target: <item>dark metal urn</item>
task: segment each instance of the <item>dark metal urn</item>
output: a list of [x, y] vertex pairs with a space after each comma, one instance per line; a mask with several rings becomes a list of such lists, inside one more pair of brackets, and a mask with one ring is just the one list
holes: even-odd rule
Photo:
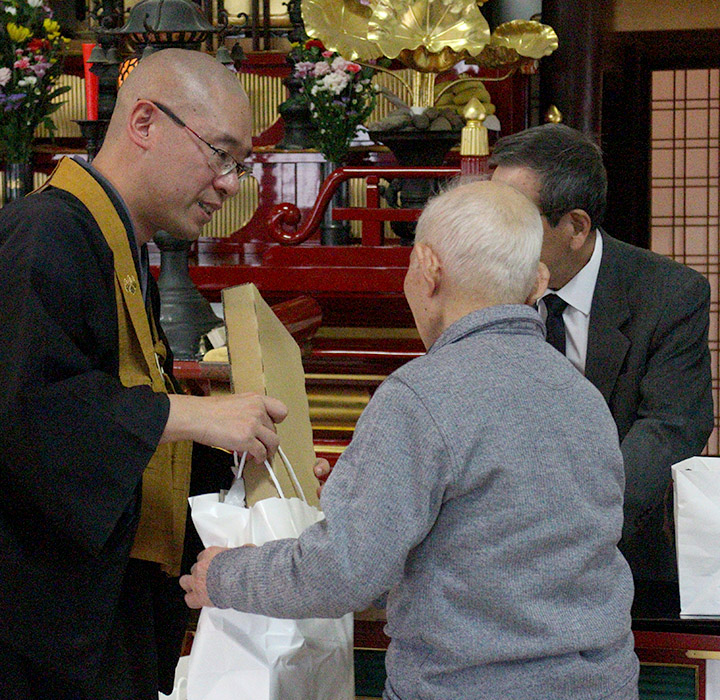
[[[461, 132], [448, 130], [410, 130], [406, 131], [373, 130], [368, 133], [372, 140], [388, 147], [402, 167], [441, 167], [449, 150], [460, 142]], [[437, 192], [440, 179], [394, 179], [383, 191], [383, 195], [390, 206], [396, 208], [422, 208], [430, 197]], [[404, 245], [411, 245], [414, 238], [415, 222], [391, 222], [391, 228]]]
[[209, 303], [195, 286], [189, 274], [188, 263], [188, 253], [192, 242], [176, 239], [167, 232], [159, 231], [153, 238], [161, 253], [161, 266], [158, 284], [161, 300], [161, 310], [160, 321], [176, 360], [196, 360], [201, 359], [200, 341], [203, 335], [222, 324], [222, 320], [215, 315]]
[[29, 162], [7, 162], [4, 167], [3, 192], [3, 203], [7, 203], [12, 200], [21, 198], [30, 193], [33, 189], [33, 164]]

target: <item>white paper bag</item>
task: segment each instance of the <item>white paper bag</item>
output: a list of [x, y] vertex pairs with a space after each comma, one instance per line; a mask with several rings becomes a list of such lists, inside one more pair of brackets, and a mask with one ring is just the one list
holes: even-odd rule
[[674, 489], [674, 511], [681, 608], [681, 616], [720, 616], [720, 458], [694, 457], [672, 465]]
[[[187, 689], [188, 700], [354, 700], [353, 647], [353, 615], [349, 614], [340, 619], [316, 619], [294, 620], [278, 619], [230, 610], [203, 608], [190, 653]], [[220, 502], [218, 493], [190, 498], [192, 519], [204, 545], [234, 547], [249, 544], [261, 545], [266, 541], [297, 536], [307, 527], [323, 518], [318, 509], [296, 498], [272, 498], [263, 500], [248, 508]]]

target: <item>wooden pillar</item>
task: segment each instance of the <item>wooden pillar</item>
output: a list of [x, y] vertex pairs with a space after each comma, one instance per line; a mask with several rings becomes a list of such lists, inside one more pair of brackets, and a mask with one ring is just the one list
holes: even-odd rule
[[601, 52], [603, 35], [612, 11], [612, 0], [542, 0], [542, 22], [553, 27], [559, 37], [559, 48], [549, 57], [544, 58], [540, 64], [540, 89], [541, 119], [550, 105], [554, 105], [562, 112], [563, 123], [599, 138], [601, 108], [602, 78]]

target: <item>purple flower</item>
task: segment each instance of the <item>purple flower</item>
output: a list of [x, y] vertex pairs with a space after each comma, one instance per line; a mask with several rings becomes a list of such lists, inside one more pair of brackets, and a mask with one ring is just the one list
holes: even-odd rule
[[9, 95], [4, 95], [0, 94], [0, 106], [3, 106], [5, 112], [9, 112], [14, 110], [18, 108], [26, 97], [26, 95], [21, 93], [17, 93]]
[[51, 68], [51, 64], [46, 62], [39, 62], [31, 66], [31, 69], [37, 78], [42, 78], [46, 74], [47, 70]]

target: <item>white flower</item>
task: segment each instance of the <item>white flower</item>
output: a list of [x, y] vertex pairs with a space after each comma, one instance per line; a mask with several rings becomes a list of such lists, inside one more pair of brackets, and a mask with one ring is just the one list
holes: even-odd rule
[[349, 63], [350, 62], [339, 56], [332, 61], [331, 67], [333, 71], [344, 71]]
[[26, 77], [18, 81], [18, 85], [22, 87], [34, 85], [37, 81], [37, 76], [26, 76]]
[[8, 5], [7, 4], [4, 8], [4, 12], [8, 13], [6, 14], [16, 15], [17, 11], [15, 7]]
[[350, 77], [346, 73], [332, 73], [323, 77], [321, 83], [325, 89], [338, 95], [343, 91], [350, 81]]
[[40, 7], [43, 4], [44, 0], [27, 0], [29, 5], [34, 8]]
[[12, 76], [12, 71], [6, 67], [2, 67], [0, 70], [0, 86], [4, 86], [11, 80]]

